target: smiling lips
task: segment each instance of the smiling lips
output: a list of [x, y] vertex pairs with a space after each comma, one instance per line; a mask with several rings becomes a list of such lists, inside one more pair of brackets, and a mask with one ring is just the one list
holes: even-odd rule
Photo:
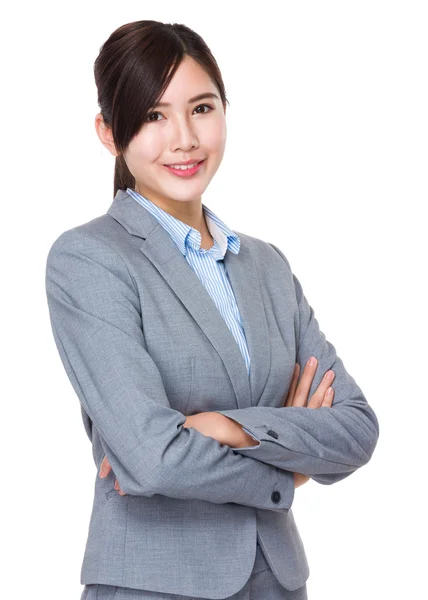
[[194, 175], [199, 172], [202, 166], [205, 162], [205, 159], [199, 162], [193, 162], [188, 164], [178, 165], [163, 165], [167, 170], [177, 176], [182, 177], [190, 177]]

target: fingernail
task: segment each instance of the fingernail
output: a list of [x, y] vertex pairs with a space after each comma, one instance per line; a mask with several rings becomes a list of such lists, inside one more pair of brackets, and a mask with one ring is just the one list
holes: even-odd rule
[[313, 357], [310, 357], [309, 361], [308, 362], [309, 365], [311, 366], [315, 365], [316, 361], [317, 360]]

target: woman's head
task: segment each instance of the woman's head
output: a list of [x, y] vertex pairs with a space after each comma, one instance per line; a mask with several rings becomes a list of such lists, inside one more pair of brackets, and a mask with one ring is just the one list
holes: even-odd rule
[[[208, 47], [200, 36], [184, 25], [163, 23], [147, 20], [124, 25], [114, 31], [103, 45], [94, 65], [100, 111], [95, 120], [96, 130], [101, 141], [116, 158], [114, 182], [114, 196], [118, 189], [133, 188], [165, 209], [173, 201], [200, 201], [202, 195], [221, 163], [227, 136], [225, 114], [228, 102], [218, 66]], [[190, 161], [205, 159], [197, 175], [189, 178], [180, 178], [163, 166]], [[202, 94], [209, 94], [208, 97], [193, 99]], [[170, 106], [158, 106], [165, 102]]]

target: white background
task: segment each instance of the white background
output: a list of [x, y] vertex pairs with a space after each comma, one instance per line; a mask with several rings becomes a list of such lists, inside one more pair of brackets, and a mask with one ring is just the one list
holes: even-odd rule
[[426, 592], [427, 537], [426, 496], [427, 345], [426, 238], [428, 102], [427, 83], [428, 23], [426, 2], [361, 0], [357, 2], [190, 2], [129, 2], [19, 3], [2, 14], [2, 223], [3, 387], [2, 467], [3, 485], [2, 536], [3, 558], [2, 597], [79, 600], [82, 589], [79, 578], [90, 515], [96, 469], [81, 418], [79, 403], [60, 361], [50, 327], [44, 284], [46, 257], [52, 242], [64, 231], [105, 213], [112, 201], [114, 160], [97, 138], [93, 121], [98, 109], [92, 68], [101, 45], [119, 25], [142, 19], [184, 23], [203, 36], [219, 63], [230, 104], [227, 110], [228, 138], [224, 160], [202, 200], [232, 228], [275, 244], [287, 255], [323, 330], [366, 395], [380, 422], [380, 438], [371, 462], [343, 481], [328, 487], [311, 481], [296, 490], [293, 510], [312, 570], [307, 583], [310, 600], [360, 600], [422, 598]]

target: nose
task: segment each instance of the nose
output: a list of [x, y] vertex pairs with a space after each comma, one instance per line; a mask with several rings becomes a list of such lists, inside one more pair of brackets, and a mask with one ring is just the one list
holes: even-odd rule
[[193, 147], [197, 147], [198, 142], [192, 122], [184, 118], [182, 119], [178, 118], [172, 125], [171, 142], [171, 151], [173, 152], [178, 149], [186, 151]]

